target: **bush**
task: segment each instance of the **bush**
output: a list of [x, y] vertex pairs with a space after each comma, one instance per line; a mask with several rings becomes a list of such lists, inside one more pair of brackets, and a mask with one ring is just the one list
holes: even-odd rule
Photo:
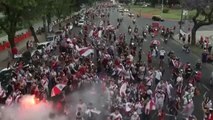
[[168, 13], [169, 11], [169, 9], [168, 8], [164, 8], [163, 11], [163, 13]]

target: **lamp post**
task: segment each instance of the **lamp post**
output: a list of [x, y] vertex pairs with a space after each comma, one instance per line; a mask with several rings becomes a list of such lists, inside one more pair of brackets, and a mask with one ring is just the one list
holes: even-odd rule
[[162, 0], [162, 4], [161, 2], [162, 6], [161, 7], [161, 11], [163, 14], [164, 4], [164, 0]]
[[182, 28], [183, 16], [183, 7], [181, 10], [181, 14], [180, 23], [179, 25], [181, 26], [179, 26], [181, 30]]
[[162, 17], [163, 12], [164, 8], [164, 0], [161, 0], [161, 9], [160, 16]]
[[181, 35], [180, 30], [182, 29], [183, 19], [183, 8], [182, 6], [181, 12], [181, 16], [179, 24], [179, 41], [181, 39]]

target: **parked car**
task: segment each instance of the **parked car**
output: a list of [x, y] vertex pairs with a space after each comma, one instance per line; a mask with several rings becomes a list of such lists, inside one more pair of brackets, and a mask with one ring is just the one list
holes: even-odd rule
[[73, 24], [71, 23], [67, 23], [66, 26], [69, 30], [72, 30], [73, 28]]
[[50, 45], [50, 41], [45, 42], [37, 43], [37, 50], [45, 48]]
[[130, 17], [134, 17], [134, 14], [132, 13], [128, 13], [129, 18]]
[[38, 51], [38, 53], [42, 53], [48, 48], [46, 47], [50, 47], [50, 51], [52, 49], [49, 45], [51, 44], [51, 41], [49, 41], [45, 42], [37, 43], [37, 45], [36, 49], [31, 52], [31, 56], [35, 55]]
[[1, 85], [5, 90], [7, 86], [12, 77], [12, 75], [13, 69], [9, 68], [5, 68], [1, 70], [0, 73], [0, 79]]
[[143, 7], [147, 7], [151, 6], [150, 3], [143, 3]]
[[129, 10], [128, 9], [124, 9], [124, 12], [129, 12]]
[[119, 8], [118, 11], [120, 12], [124, 12], [124, 9], [123, 8]]
[[62, 33], [58, 35], [53, 34], [48, 36], [47, 35], [46, 41], [50, 42], [51, 45], [55, 47], [56, 47], [57, 44], [60, 40], [60, 36], [58, 36], [62, 34]]
[[164, 20], [161, 16], [157, 15], [154, 15], [152, 18], [153, 21], [164, 21]]
[[83, 26], [84, 26], [85, 21], [82, 19], [81, 18], [78, 22], [78, 26], [82, 27]]

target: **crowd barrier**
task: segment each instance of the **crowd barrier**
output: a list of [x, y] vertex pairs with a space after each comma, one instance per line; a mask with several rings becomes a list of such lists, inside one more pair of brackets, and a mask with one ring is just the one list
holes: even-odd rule
[[[25, 33], [17, 36], [14, 38], [15, 44], [17, 44], [26, 39], [30, 37], [31, 35], [31, 31], [30, 33], [29, 31]], [[10, 44], [8, 40], [2, 44], [0, 44], [0, 52], [5, 50], [6, 49], [10, 47]]]

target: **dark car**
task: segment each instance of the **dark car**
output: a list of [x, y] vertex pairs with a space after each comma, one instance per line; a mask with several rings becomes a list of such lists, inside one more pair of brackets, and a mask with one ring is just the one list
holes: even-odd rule
[[13, 73], [13, 70], [9, 68], [5, 68], [1, 70], [0, 73], [0, 79], [1, 85], [5, 90], [7, 86], [12, 77]]
[[156, 15], [152, 17], [152, 20], [155, 21], [164, 21], [164, 19], [160, 16]]

